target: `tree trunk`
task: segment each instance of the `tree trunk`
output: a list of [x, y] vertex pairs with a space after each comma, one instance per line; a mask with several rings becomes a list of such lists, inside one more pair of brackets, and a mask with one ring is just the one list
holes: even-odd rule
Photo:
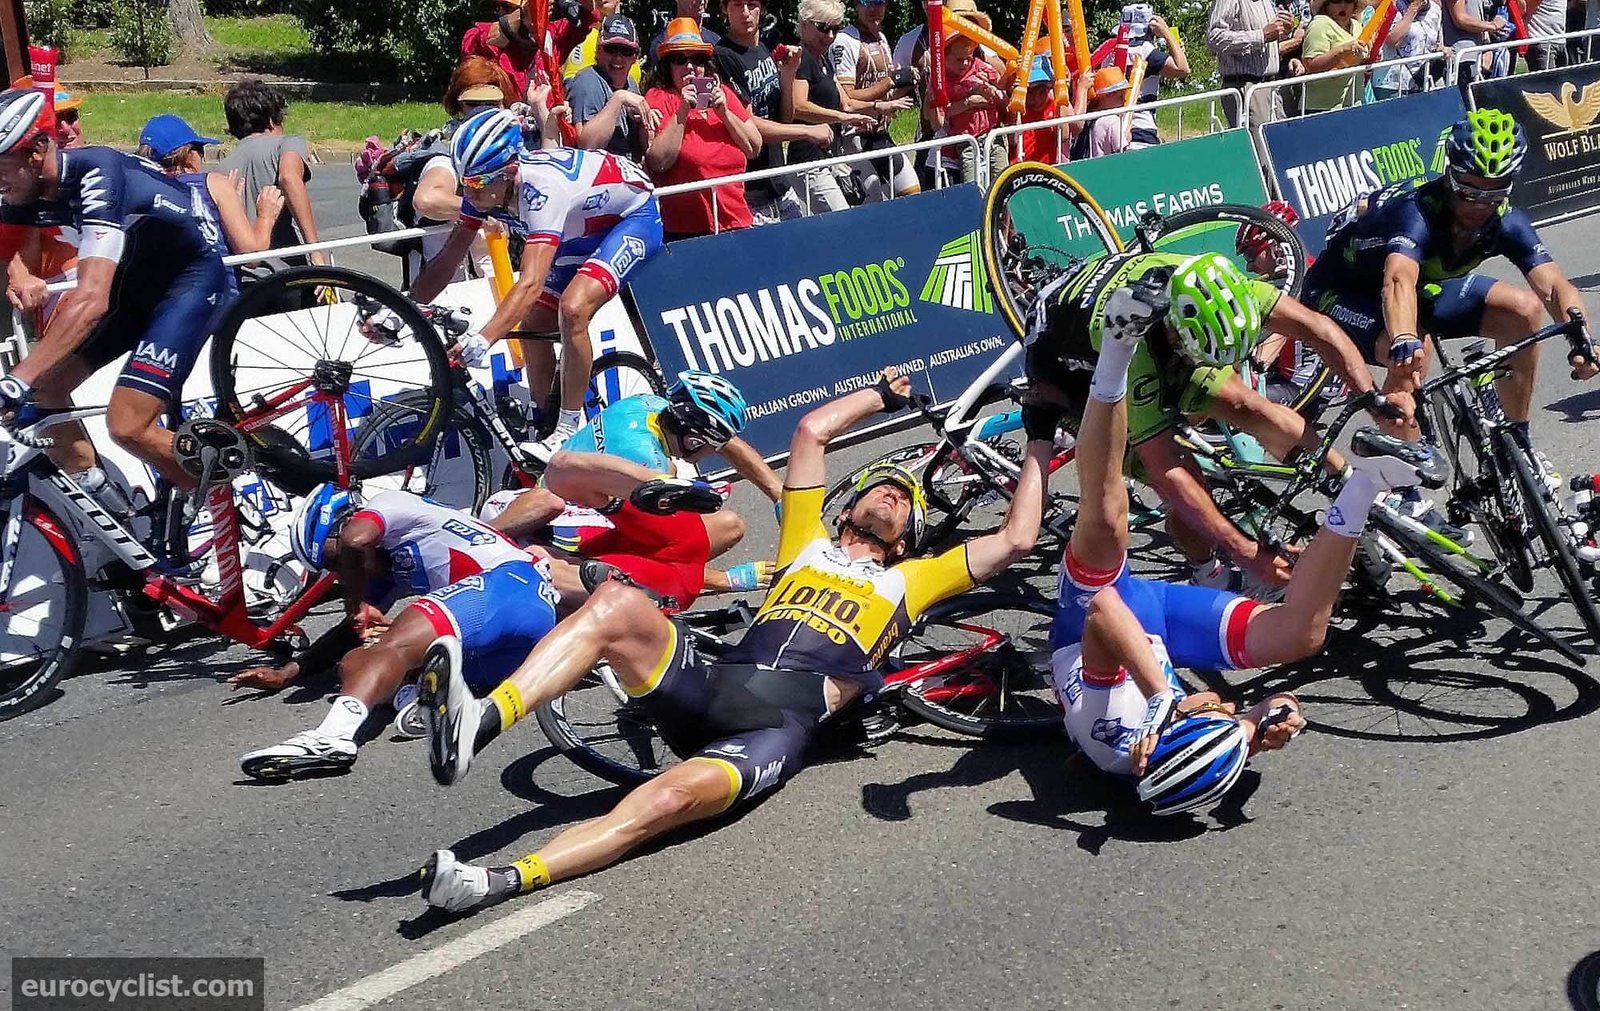
[[175, 38], [184, 49], [208, 49], [214, 45], [214, 41], [205, 25], [201, 0], [171, 0], [170, 13]]

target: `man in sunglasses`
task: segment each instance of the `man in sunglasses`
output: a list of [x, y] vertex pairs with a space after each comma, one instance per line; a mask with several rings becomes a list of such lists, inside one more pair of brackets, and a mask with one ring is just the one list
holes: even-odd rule
[[623, 14], [613, 14], [603, 20], [597, 41], [595, 63], [579, 72], [567, 85], [567, 99], [578, 134], [575, 146], [586, 149], [603, 150], [641, 163], [653, 131], [650, 110], [632, 74], [641, 54], [638, 36], [632, 20]]
[[[1326, 249], [1307, 274], [1305, 301], [1340, 323], [1369, 362], [1386, 366], [1385, 392], [1417, 389], [1426, 373], [1430, 356], [1421, 335], [1425, 328], [1439, 336], [1485, 336], [1506, 347], [1537, 330], [1544, 314], [1563, 322], [1569, 309], [1583, 309], [1583, 298], [1551, 256], [1524, 211], [1509, 204], [1514, 179], [1528, 149], [1523, 130], [1508, 113], [1488, 108], [1474, 111], [1455, 125], [1446, 142], [1447, 169], [1443, 176], [1408, 191], [1403, 183], [1359, 199], [1335, 220]], [[1497, 381], [1497, 391], [1508, 419], [1527, 437], [1538, 351], [1532, 348], [1510, 359], [1511, 374]], [[1474, 271], [1493, 256], [1506, 256], [1524, 275], [1531, 290]], [[1574, 379], [1594, 377], [1596, 366], [1586, 363], [1575, 366]], [[1424, 517], [1429, 511], [1418, 495], [1408, 494], [1413, 511]]]

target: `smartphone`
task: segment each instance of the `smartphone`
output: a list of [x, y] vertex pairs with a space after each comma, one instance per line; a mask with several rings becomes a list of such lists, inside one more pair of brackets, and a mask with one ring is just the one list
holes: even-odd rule
[[701, 75], [694, 78], [695, 91], [697, 108], [704, 109], [709, 107], [712, 95], [716, 88], [716, 81], [708, 75]]

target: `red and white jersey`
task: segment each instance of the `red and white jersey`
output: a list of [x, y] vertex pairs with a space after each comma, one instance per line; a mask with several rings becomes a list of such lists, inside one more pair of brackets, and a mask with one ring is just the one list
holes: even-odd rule
[[475, 518], [401, 490], [384, 490], [370, 496], [355, 516], [376, 522], [382, 530], [379, 547], [389, 555], [395, 588], [402, 593], [428, 594], [511, 561], [527, 561], [528, 555], [502, 534]]
[[[552, 148], [522, 154], [519, 164], [517, 191], [514, 198], [515, 214], [497, 210], [489, 213], [530, 242], [559, 246], [585, 239], [598, 242], [626, 215], [644, 205], [652, 198], [653, 186], [645, 172], [631, 161], [604, 151]], [[486, 216], [463, 198], [461, 221], [469, 225], [480, 225]]]

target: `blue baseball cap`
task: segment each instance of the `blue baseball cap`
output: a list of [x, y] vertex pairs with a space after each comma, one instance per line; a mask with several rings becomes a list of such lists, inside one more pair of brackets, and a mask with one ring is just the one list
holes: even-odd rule
[[1032, 85], [1042, 83], [1053, 83], [1055, 79], [1049, 56], [1039, 55], [1033, 58], [1027, 84]]
[[219, 139], [200, 136], [185, 120], [175, 114], [161, 114], [150, 119], [141, 130], [140, 144], [149, 147], [154, 157], [165, 158], [168, 154], [193, 144], [214, 145], [219, 143]]

